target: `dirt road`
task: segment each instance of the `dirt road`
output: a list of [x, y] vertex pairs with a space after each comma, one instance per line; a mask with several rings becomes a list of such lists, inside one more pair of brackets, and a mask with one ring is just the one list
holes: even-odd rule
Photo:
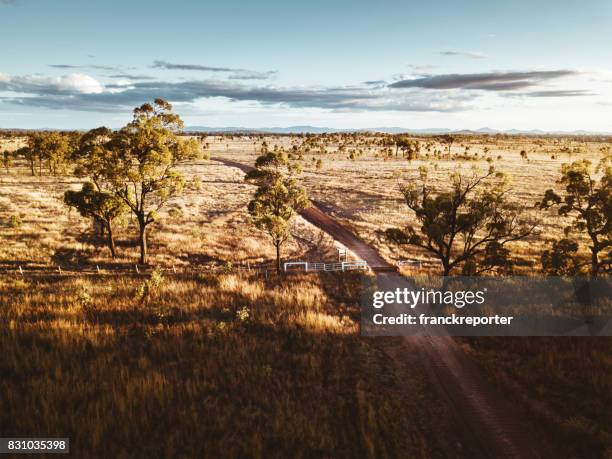
[[[542, 452], [544, 442], [536, 441], [523, 414], [494, 387], [487, 383], [476, 366], [451, 337], [414, 336], [402, 338], [403, 346], [389, 346], [388, 352], [399, 367], [398, 372], [412, 371], [402, 359], [403, 352], [418, 353], [429, 380], [441, 400], [448, 406], [453, 420], [454, 432], [439, 432], [440, 435], [449, 435], [459, 440], [464, 449], [456, 451], [456, 457], [509, 458], [531, 458], [548, 457]], [[379, 290], [392, 290], [411, 286], [407, 279], [392, 271], [393, 267], [377, 251], [314, 205], [300, 213], [305, 219], [327, 233], [365, 261], [376, 273]], [[253, 167], [215, 156], [214, 160], [246, 172], [251, 171]]]

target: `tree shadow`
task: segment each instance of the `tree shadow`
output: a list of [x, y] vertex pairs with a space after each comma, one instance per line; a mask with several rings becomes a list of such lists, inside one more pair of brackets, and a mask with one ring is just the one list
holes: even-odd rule
[[181, 260], [186, 262], [191, 265], [200, 265], [217, 264], [222, 265], [226, 263], [226, 261], [216, 257], [213, 257], [207, 254], [199, 253], [188, 253], [177, 257]]

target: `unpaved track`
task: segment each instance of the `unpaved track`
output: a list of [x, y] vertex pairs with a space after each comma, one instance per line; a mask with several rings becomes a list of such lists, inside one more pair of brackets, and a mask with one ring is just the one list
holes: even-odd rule
[[[539, 458], [549, 456], [542, 451], [544, 442], [537, 442], [530, 431], [524, 415], [508, 400], [485, 380], [473, 361], [466, 355], [450, 336], [415, 336], [403, 338], [406, 352], [416, 352], [420, 355], [429, 380], [441, 401], [446, 403], [454, 419], [455, 432], [439, 432], [440, 435], [448, 435], [459, 439], [468, 449], [462, 453], [457, 450], [457, 458], [467, 454], [471, 457], [496, 458]], [[393, 271], [393, 266], [386, 262], [377, 250], [363, 241], [314, 205], [299, 213], [309, 222], [327, 233], [365, 261], [377, 274], [377, 282], [380, 290], [393, 290], [411, 286], [408, 280]], [[211, 159], [247, 172], [254, 167], [222, 158], [215, 157]], [[394, 349], [393, 356], [398, 365], [402, 365], [401, 355]]]

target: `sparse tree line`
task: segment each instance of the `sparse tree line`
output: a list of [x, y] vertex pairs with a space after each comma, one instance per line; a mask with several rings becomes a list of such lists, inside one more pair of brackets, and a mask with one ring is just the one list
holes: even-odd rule
[[[514, 242], [526, 239], [538, 228], [538, 218], [530, 215], [522, 205], [511, 202], [507, 197], [511, 188], [507, 177], [492, 167], [485, 174], [474, 171], [471, 176], [454, 173], [450, 175], [450, 191], [435, 190], [428, 184], [428, 169], [422, 166], [419, 170], [419, 179], [400, 186], [406, 204], [413, 214], [419, 225], [408, 225], [402, 228], [390, 228], [380, 233], [387, 242], [400, 246], [413, 246], [424, 250], [441, 262], [444, 276], [458, 273], [468, 276], [488, 274], [508, 275], [514, 273], [514, 264], [509, 246]], [[595, 166], [586, 159], [563, 165], [558, 183], [560, 190], [548, 189], [540, 202], [535, 203], [535, 212], [554, 208], [558, 216], [569, 218], [571, 223], [564, 229], [565, 237], [555, 241], [541, 254], [542, 274], [559, 276], [573, 276], [586, 273], [593, 277], [612, 272], [612, 157], [606, 156]], [[590, 255], [586, 261], [579, 248], [586, 238], [586, 248]]]
[[[141, 264], [147, 263], [147, 232], [168, 202], [182, 192], [186, 181], [177, 169], [180, 164], [193, 159], [205, 157], [208, 137], [186, 138], [178, 134], [184, 123], [165, 100], [158, 99], [153, 103], [135, 108], [132, 121], [119, 130], [96, 128], [84, 134], [73, 132], [36, 132], [28, 134], [26, 146], [16, 151], [3, 153], [3, 165], [8, 171], [16, 154], [27, 160], [32, 175], [64, 173], [69, 170], [86, 181], [78, 191], [69, 190], [64, 193], [64, 202], [83, 216], [94, 220], [101, 236], [105, 237], [112, 256], [117, 255], [113, 227], [130, 213], [137, 222]], [[430, 170], [420, 166], [418, 178], [399, 185], [404, 201], [418, 225], [382, 230], [380, 234], [386, 242], [400, 246], [413, 246], [424, 250], [441, 262], [443, 275], [505, 275], [513, 273], [515, 268], [511, 250], [512, 244], [529, 238], [538, 228], [538, 217], [507, 198], [512, 186], [507, 177], [490, 166], [488, 172], [469, 175], [458, 173], [450, 174], [448, 191], [435, 189], [430, 183]], [[259, 154], [254, 170], [246, 175], [245, 181], [258, 186], [248, 206], [251, 223], [270, 238], [276, 252], [276, 269], [281, 270], [281, 248], [290, 237], [293, 220], [299, 211], [309, 205], [307, 194], [298, 181], [300, 170], [297, 162], [307, 153], [327, 151], [329, 142], [338, 144], [338, 151], [353, 159], [365, 149], [381, 147], [390, 155], [401, 155], [409, 160], [417, 159], [423, 150], [437, 157], [445, 153], [450, 158], [452, 145], [460, 143], [466, 157], [470, 154], [469, 138], [449, 134], [418, 139], [405, 135], [371, 135], [360, 133], [316, 134], [298, 135], [289, 150], [277, 145], [270, 148], [264, 135], [250, 135]], [[556, 189], [549, 189], [535, 207], [534, 212], [553, 212], [572, 221], [565, 229], [563, 238], [553, 241], [541, 256], [542, 273], [549, 275], [576, 275], [587, 272], [593, 276], [612, 272], [612, 161], [608, 145], [600, 147], [604, 157], [598, 165], [582, 160], [563, 165]], [[319, 170], [323, 162], [312, 157], [314, 163]], [[527, 152], [523, 149], [520, 156], [527, 160]], [[234, 138], [226, 134], [220, 141]], [[582, 254], [588, 251], [590, 255], [588, 261]], [[485, 156], [491, 151], [485, 146]]]

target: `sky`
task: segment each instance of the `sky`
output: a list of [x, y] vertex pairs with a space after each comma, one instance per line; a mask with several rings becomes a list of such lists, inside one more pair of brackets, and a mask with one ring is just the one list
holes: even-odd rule
[[612, 132], [612, 2], [608, 0], [502, 0], [426, 1], [301, 0], [147, 1], [0, 0], [0, 128], [42, 128], [87, 129], [99, 126], [119, 127], [130, 120], [132, 108], [159, 97], [169, 100], [188, 126], [282, 127], [302, 125], [352, 129], [381, 127], [470, 129], [577, 130]]

